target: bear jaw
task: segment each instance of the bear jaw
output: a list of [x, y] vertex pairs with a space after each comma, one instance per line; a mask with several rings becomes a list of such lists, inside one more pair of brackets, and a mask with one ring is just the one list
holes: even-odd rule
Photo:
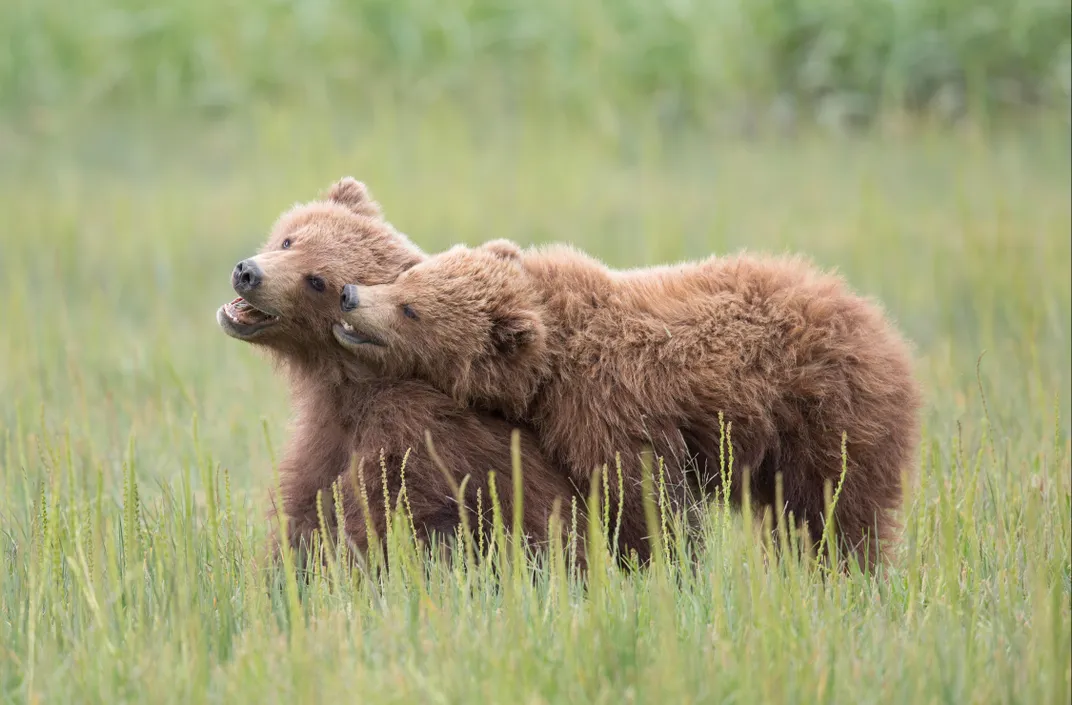
[[217, 311], [217, 323], [225, 333], [231, 337], [241, 340], [249, 340], [277, 323], [279, 317], [257, 308], [241, 297], [234, 300], [220, 307]]
[[356, 350], [365, 346], [386, 347], [385, 343], [367, 333], [357, 330], [350, 322], [343, 321], [334, 325], [332, 329], [333, 334], [337, 341], [345, 348], [352, 350]]

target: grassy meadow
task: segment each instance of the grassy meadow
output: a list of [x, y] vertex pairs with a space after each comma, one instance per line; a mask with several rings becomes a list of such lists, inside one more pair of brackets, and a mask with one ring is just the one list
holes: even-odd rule
[[[0, 692], [0, 702], [737, 703], [1068, 703], [1072, 693], [1072, 209], [1067, 107], [1067, 31], [1046, 34], [1067, 4], [990, 2], [990, 13], [958, 3], [899, 2], [900, 24], [861, 20], [887, 3], [816, 3], [811, 15], [789, 3], [670, 3], [642, 18], [640, 3], [547, 3], [542, 11], [510, 2], [362, 3], [363, 32], [329, 20], [337, 3], [316, 1], [292, 17], [281, 3], [220, 5], [229, 25], [198, 3], [143, 13], [118, 0], [92, 0], [83, 20], [46, 0], [3, 5], [0, 32], [11, 50], [0, 56]], [[305, 581], [263, 563], [267, 500], [289, 416], [287, 389], [264, 356], [221, 333], [213, 314], [231, 294], [229, 270], [258, 247], [276, 215], [348, 173], [368, 182], [392, 222], [428, 251], [505, 236], [525, 244], [568, 240], [623, 268], [738, 250], [806, 252], [882, 302], [916, 346], [926, 403], [918, 476], [907, 493], [904, 542], [895, 564], [877, 577], [825, 575], [799, 559], [770, 562], [750, 519], [712, 506], [699, 543], [685, 545], [666, 516], [665, 542], [690, 557], [626, 575], [604, 560], [601, 521], [577, 528], [598, 551], [586, 586], [568, 573], [569, 549], [535, 558], [516, 553], [507, 516], [491, 562], [478, 566], [418, 556], [402, 518], [389, 540], [391, 571], [378, 577], [334, 562]], [[785, 97], [812, 117], [789, 133], [713, 129], [722, 115], [779, 111]], [[822, 128], [832, 96], [861, 96], [885, 128], [852, 134]], [[953, 126], [907, 109], [952, 94], [970, 117]], [[831, 91], [785, 72], [826, 47]], [[672, 118], [644, 102], [653, 85], [672, 86]], [[1005, 117], [1005, 108], [1054, 98], [1059, 108]], [[360, 84], [364, 72], [376, 73], [378, 83], [331, 101], [339, 84]], [[531, 76], [531, 93], [478, 78]], [[794, 44], [803, 26], [842, 37]], [[701, 52], [707, 27], [729, 42]], [[295, 61], [269, 51], [291, 40]]]

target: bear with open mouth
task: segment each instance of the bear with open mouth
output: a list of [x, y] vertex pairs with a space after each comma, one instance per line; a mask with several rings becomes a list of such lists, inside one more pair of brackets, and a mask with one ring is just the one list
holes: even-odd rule
[[[290, 542], [305, 546], [319, 525], [317, 498], [319, 493], [329, 531], [342, 535], [361, 552], [369, 547], [368, 525], [382, 538], [386, 532], [381, 467], [386, 467], [387, 490], [394, 505], [401, 491], [403, 463], [410, 512], [421, 538], [453, 536], [462, 516], [452, 487], [469, 477], [463, 500], [471, 527], [491, 527], [489, 473], [494, 470], [503, 517], [513, 512], [511, 435], [516, 426], [497, 414], [466, 409], [425, 382], [384, 377], [347, 352], [333, 337], [342, 287], [349, 282], [387, 284], [426, 257], [418, 247], [389, 224], [363, 183], [346, 177], [333, 185], [325, 198], [295, 206], [281, 215], [259, 253], [235, 265], [230, 281], [238, 297], [217, 309], [217, 322], [225, 334], [269, 352], [289, 381], [295, 418], [294, 427], [279, 468], [281, 479], [281, 508], [288, 521]], [[564, 470], [546, 461], [530, 428], [519, 425], [523, 483], [523, 530], [536, 544], [548, 540], [548, 521], [556, 504], [560, 505], [564, 529], [576, 494]], [[342, 494], [344, 517], [335, 516], [331, 487], [337, 480]], [[427, 431], [444, 468], [440, 468], [425, 445]], [[367, 517], [361, 495], [369, 499]], [[477, 517], [478, 496], [484, 515]]]

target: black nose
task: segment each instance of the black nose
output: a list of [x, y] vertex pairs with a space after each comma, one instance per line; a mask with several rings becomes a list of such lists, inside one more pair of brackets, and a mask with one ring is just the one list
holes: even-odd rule
[[263, 272], [253, 259], [247, 259], [238, 263], [235, 267], [232, 274], [232, 284], [234, 289], [240, 293], [248, 292], [256, 288], [261, 283], [263, 276]]
[[343, 287], [340, 303], [342, 311], [347, 312], [351, 311], [357, 308], [359, 304], [358, 292], [356, 286], [352, 284], [348, 284]]

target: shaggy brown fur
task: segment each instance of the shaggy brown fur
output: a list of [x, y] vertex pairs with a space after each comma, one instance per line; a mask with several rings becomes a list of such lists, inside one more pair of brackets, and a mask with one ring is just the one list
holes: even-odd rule
[[648, 446], [666, 460], [669, 485], [686, 487], [687, 467], [696, 460], [700, 487], [709, 493], [719, 486], [725, 424], [730, 426], [734, 463], [731, 496], [739, 502], [743, 467], [749, 469], [751, 498], [763, 505], [774, 505], [777, 473], [783, 474], [784, 508], [818, 535], [824, 520], [824, 481], [837, 486], [842, 468], [842, 432], [847, 433], [847, 473], [834, 516], [842, 549], [854, 553], [865, 568], [873, 568], [895, 538], [895, 512], [902, 503], [902, 474], [910, 472], [917, 439], [919, 396], [906, 345], [875, 305], [849, 291], [840, 278], [819, 271], [797, 257], [761, 258], [745, 254], [679, 265], [615, 272], [574, 249], [556, 246], [522, 252], [510, 242], [497, 241], [475, 249], [456, 247], [413, 267], [390, 285], [346, 287], [343, 302], [346, 335], [339, 340], [386, 374], [424, 378], [464, 403], [493, 408], [534, 424], [547, 454], [569, 466], [577, 483], [587, 482], [593, 470], [620, 455], [625, 482], [623, 537], [640, 551], [644, 529], [640, 492], [640, 455]]
[[[392, 381], [378, 376], [338, 345], [330, 331], [338, 319], [340, 290], [345, 282], [388, 283], [425, 257], [420, 250], [388, 224], [363, 184], [347, 177], [334, 185], [326, 199], [296, 206], [282, 215], [259, 254], [237, 265], [231, 280], [242, 297], [220, 308], [216, 318], [226, 334], [268, 350], [289, 377], [297, 421], [280, 466], [282, 509], [289, 521], [293, 543], [307, 542], [318, 525], [317, 494], [322, 491], [327, 521], [335, 531], [331, 486], [339, 478], [344, 500], [345, 532], [354, 546], [364, 552], [369, 542], [354, 474], [346, 475], [353, 457], [362, 464], [372, 526], [380, 537], [384, 537], [384, 493], [381, 480], [381, 450], [387, 470], [387, 483], [393, 507], [401, 486], [400, 470], [405, 453], [406, 492], [417, 528], [425, 538], [433, 532], [451, 534], [460, 520], [454, 495], [426, 448], [425, 431], [430, 433], [436, 451], [457, 483], [470, 474], [465, 498], [471, 512], [481, 491], [485, 525], [490, 527], [489, 470], [497, 471], [496, 489], [507, 521], [512, 514], [511, 445], [512, 425], [496, 415], [459, 409], [453, 400], [421, 381]], [[537, 541], [545, 540], [553, 502], [562, 500], [561, 517], [568, 519], [573, 493], [565, 472], [546, 462], [530, 430], [521, 429], [522, 472], [524, 480], [523, 531]], [[470, 527], [479, 526], [474, 513]]]

